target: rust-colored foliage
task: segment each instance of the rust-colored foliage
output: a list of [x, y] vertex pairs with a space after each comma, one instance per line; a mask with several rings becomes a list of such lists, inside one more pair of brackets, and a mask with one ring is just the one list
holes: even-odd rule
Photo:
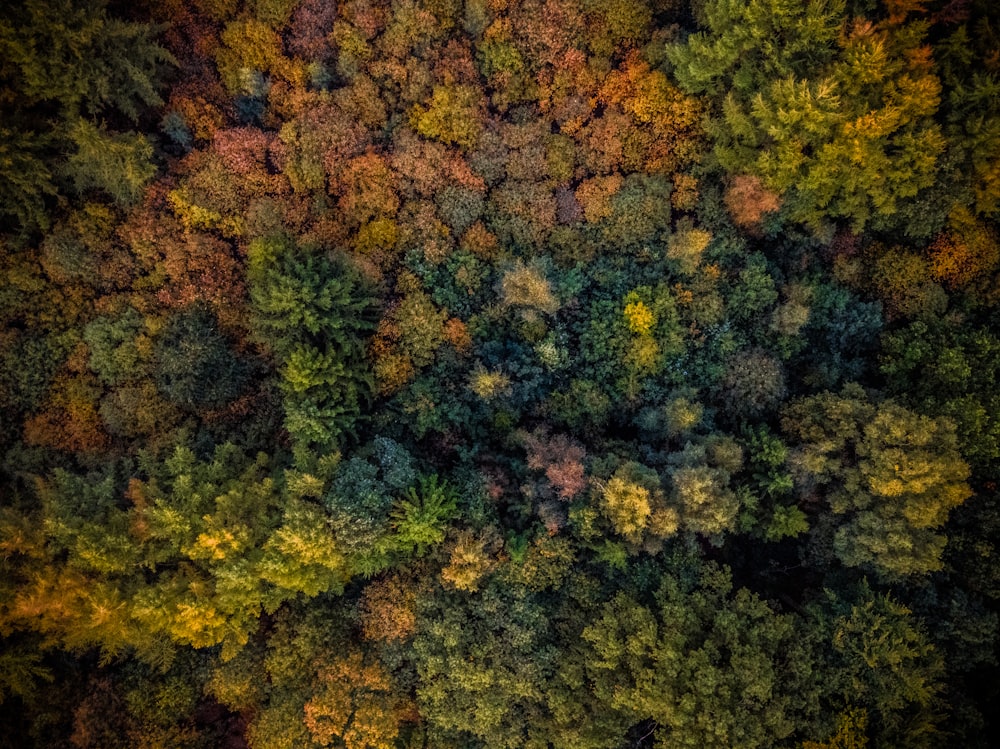
[[539, 74], [539, 100], [542, 111], [550, 115], [559, 126], [561, 132], [567, 135], [575, 135], [591, 114], [600, 80], [600, 73], [588, 64], [587, 54], [578, 49], [570, 48], [556, 60], [552, 69], [545, 68]]
[[885, 22], [888, 26], [898, 26], [904, 23], [914, 15], [926, 15], [926, 10], [927, 0], [885, 0], [887, 15]]
[[392, 678], [377, 661], [364, 655], [359, 649], [350, 648], [347, 653], [320, 667], [317, 674], [318, 689], [304, 707], [306, 726], [313, 740], [322, 746], [342, 744], [348, 749], [391, 749], [399, 732], [400, 702], [393, 692]]
[[[629, 170], [641, 169], [650, 173], [667, 173], [694, 159], [700, 129], [701, 107], [694, 98], [685, 95], [670, 82], [662, 71], [652, 69], [638, 51], [630, 51], [619, 69], [608, 74], [600, 89], [600, 99], [606, 106], [619, 108], [631, 118], [636, 135], [624, 137]], [[619, 132], [627, 132], [627, 126], [623, 123], [618, 125]], [[629, 149], [629, 139], [634, 142]]]
[[388, 113], [385, 103], [381, 97], [382, 93], [375, 81], [367, 75], [361, 73], [354, 77], [350, 84], [333, 91], [331, 97], [334, 102], [344, 113], [349, 115], [353, 123], [369, 130], [378, 131], [386, 127], [387, 123]]
[[374, 581], [365, 587], [360, 605], [362, 631], [365, 639], [387, 641], [402, 640], [407, 638], [416, 631], [416, 615], [417, 593], [411, 582], [396, 573], [387, 577]]
[[472, 341], [467, 325], [460, 318], [452, 317], [445, 322], [444, 329], [444, 334], [446, 341], [450, 344], [460, 353], [466, 353], [471, 349]]
[[508, 180], [498, 187], [491, 196], [495, 206], [510, 219], [497, 228], [508, 229], [515, 241], [530, 242], [539, 245], [543, 243], [556, 222], [556, 203], [553, 191], [545, 183], [523, 180]]
[[750, 175], [737, 175], [732, 178], [724, 196], [724, 202], [735, 224], [742, 228], [754, 228], [758, 226], [766, 213], [776, 212], [781, 206], [780, 196], [776, 193], [767, 189], [758, 177]]
[[[164, 41], [173, 54], [184, 72], [183, 78], [196, 77], [207, 68], [214, 74], [214, 54], [219, 44], [219, 22], [230, 19], [236, 6], [235, 0], [224, 0], [212, 3], [183, 0], [164, 0], [150, 7], [162, 22], [169, 24], [164, 32]], [[214, 10], [207, 5], [215, 5]], [[219, 7], [227, 4], [231, 7]]]
[[518, 43], [532, 59], [537, 60], [540, 67], [557, 66], [568, 51], [575, 50], [586, 29], [586, 19], [579, 11], [579, 5], [572, 0], [529, 0], [515, 5], [511, 12], [512, 32]]
[[406, 202], [399, 214], [399, 241], [402, 246], [422, 249], [426, 261], [436, 265], [443, 261], [452, 248], [453, 242], [449, 229], [438, 217], [433, 203], [423, 200], [415, 200]]
[[98, 399], [102, 391], [96, 377], [84, 370], [85, 365], [74, 356], [58, 376], [49, 393], [42, 411], [28, 419], [24, 426], [24, 438], [28, 444], [66, 451], [97, 454], [107, 451], [110, 446], [110, 440], [98, 413]]
[[157, 297], [164, 305], [172, 307], [186, 307], [197, 301], [206, 301], [223, 314], [227, 307], [239, 307], [244, 300], [245, 288], [240, 259], [235, 257], [230, 244], [208, 234], [187, 233], [179, 237], [177, 243], [163, 243], [163, 268], [167, 277], [167, 284], [157, 292]]
[[371, 150], [353, 159], [348, 163], [333, 190], [339, 197], [338, 206], [344, 219], [358, 225], [362, 224], [383, 215], [390, 215], [395, 213], [399, 206], [399, 198], [396, 191], [397, 177], [390, 167], [387, 159]]
[[465, 233], [461, 239], [461, 247], [486, 260], [494, 259], [499, 251], [499, 244], [496, 235], [486, 229], [482, 222], [476, 221]]
[[334, 49], [330, 42], [329, 37], [338, 9], [338, 2], [334, 0], [301, 0], [294, 10], [286, 39], [286, 47], [291, 54], [306, 60], [321, 62], [333, 57]]
[[367, 40], [371, 40], [385, 28], [390, 18], [390, 8], [388, 3], [377, 0], [350, 0], [339, 4], [339, 9], [342, 19], [353, 26]]
[[267, 154], [273, 140], [273, 135], [253, 127], [240, 127], [216, 131], [213, 135], [213, 151], [219, 155], [226, 168], [244, 177], [249, 177], [267, 173], [266, 166]]
[[201, 141], [210, 141], [216, 130], [222, 127], [226, 120], [222, 98], [224, 93], [216, 80], [214, 86], [206, 87], [202, 85], [180, 85], [173, 90], [169, 104], [171, 110], [179, 113], [195, 139]]
[[181, 308], [202, 300], [212, 306], [222, 320], [231, 325], [239, 325], [245, 297], [243, 262], [230, 243], [211, 233], [186, 230], [178, 220], [166, 213], [153, 200], [119, 231], [147, 272], [157, 304], [169, 308]]
[[623, 137], [631, 128], [631, 122], [625, 114], [610, 108], [603, 116], [592, 119], [577, 135], [580, 146], [580, 158], [584, 173], [595, 175], [607, 175], [621, 168], [624, 151]]
[[373, 370], [379, 392], [384, 395], [389, 395], [399, 390], [412, 379], [415, 373], [415, 368], [409, 356], [403, 352], [400, 344], [402, 336], [398, 323], [394, 320], [395, 310], [390, 310], [386, 317], [380, 321], [369, 346], [369, 354], [373, 360]]
[[127, 712], [120, 695], [116, 693], [109, 678], [93, 678], [88, 682], [86, 695], [73, 711], [73, 731], [70, 737], [70, 744], [81, 749], [103, 746], [108, 742], [120, 738], [127, 729], [124, 723]]
[[1000, 263], [1000, 243], [996, 232], [983, 223], [966, 216], [963, 220], [952, 222], [957, 225], [952, 230], [944, 232], [935, 239], [928, 249], [931, 263], [931, 272], [934, 278], [952, 288], [963, 288], [993, 272]]
[[442, 178], [446, 176], [441, 170], [443, 165], [449, 161], [449, 150], [442, 144], [429, 141], [421, 138], [409, 129], [401, 129], [396, 135], [391, 154], [392, 167], [400, 176], [403, 189], [412, 196], [431, 197], [440, 187]]
[[585, 451], [580, 444], [563, 434], [557, 434], [550, 437], [543, 431], [538, 431], [525, 437], [524, 444], [527, 454], [528, 467], [533, 470], [542, 472], [554, 490], [557, 497], [565, 501], [570, 501], [582, 492], [588, 485], [584, 464]]
[[428, 61], [438, 82], [444, 85], [466, 85], [475, 86], [479, 84], [479, 78], [472, 50], [467, 40], [453, 38], [441, 47], [433, 50]]
[[583, 181], [575, 194], [576, 200], [580, 205], [588, 222], [595, 223], [610, 216], [612, 212], [611, 199], [620, 188], [623, 180], [620, 174], [614, 174], [607, 177], [596, 177]]

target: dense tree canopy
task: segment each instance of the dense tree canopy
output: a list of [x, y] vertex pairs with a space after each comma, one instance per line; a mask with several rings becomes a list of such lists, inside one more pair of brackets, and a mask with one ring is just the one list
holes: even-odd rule
[[986, 0], [166, 0], [13, 0], [0, 12], [0, 747], [591, 749], [680, 747], [804, 749], [991, 746], [997, 727], [1000, 578], [1000, 337], [1000, 12]]

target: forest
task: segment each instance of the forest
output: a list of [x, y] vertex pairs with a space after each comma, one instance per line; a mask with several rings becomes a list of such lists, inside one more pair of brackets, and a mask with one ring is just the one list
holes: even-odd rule
[[1000, 3], [975, 0], [5, 0], [0, 18], [0, 749], [990, 749], [1000, 731]]

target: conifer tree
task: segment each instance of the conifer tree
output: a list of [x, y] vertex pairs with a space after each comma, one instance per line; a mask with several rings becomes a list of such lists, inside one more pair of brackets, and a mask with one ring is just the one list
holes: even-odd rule
[[856, 232], [876, 219], [885, 225], [902, 205], [933, 184], [946, 143], [935, 117], [941, 100], [941, 85], [923, 46], [928, 24], [921, 20], [900, 24], [848, 18], [844, 0], [798, 3], [767, 0], [745, 3], [728, 0], [710, 0], [701, 7], [699, 21], [704, 30], [666, 49], [677, 79], [686, 92], [708, 94], [715, 108], [708, 126], [714, 142], [713, 153], [719, 165], [733, 176], [749, 175], [761, 178], [765, 187], [783, 196], [790, 216], [818, 228], [826, 218], [847, 218]]

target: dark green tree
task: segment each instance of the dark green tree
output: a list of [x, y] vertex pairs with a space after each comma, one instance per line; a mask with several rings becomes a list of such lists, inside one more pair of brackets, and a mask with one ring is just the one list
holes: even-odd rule
[[0, 16], [0, 42], [3, 83], [22, 97], [21, 106], [53, 102], [68, 120], [80, 115], [92, 117], [111, 111], [119, 112], [136, 121], [142, 109], [163, 104], [158, 92], [158, 80], [174, 59], [156, 40], [163, 27], [123, 20], [108, 13], [106, 0], [11, 0]]
[[666, 573], [651, 608], [622, 591], [602, 606], [581, 634], [588, 645], [587, 674], [601, 702], [632, 717], [634, 722], [651, 719], [662, 746], [691, 747], [721, 746], [777, 747], [810, 724], [815, 712], [815, 688], [810, 654], [799, 635], [792, 617], [775, 613], [766, 603], [745, 589], [734, 589], [729, 571], [712, 565], [680, 574]]
[[127, 206], [137, 202], [144, 187], [156, 175], [156, 168], [151, 159], [153, 152], [152, 146], [143, 135], [135, 133], [112, 134], [82, 118], [69, 128], [68, 135], [76, 150], [68, 158], [60, 170], [72, 184], [76, 193], [85, 194], [90, 190], [99, 190], [111, 196], [118, 205]]
[[214, 315], [206, 307], [196, 306], [172, 317], [154, 343], [154, 376], [159, 390], [168, 400], [182, 407], [196, 410], [220, 407], [237, 397], [247, 387], [252, 369], [248, 361], [238, 356], [233, 350], [231, 341], [220, 331]]
[[[133, 133], [114, 134], [95, 121], [108, 118], [137, 122], [143, 110], [163, 104], [157, 89], [166, 70], [175, 60], [156, 40], [164, 27], [121, 19], [108, 12], [106, 0], [13, 0], [0, 8], [0, 114], [4, 121], [0, 150], [0, 193], [4, 198], [0, 210], [21, 231], [48, 226], [48, 212], [57, 193], [57, 175], [64, 174], [76, 191], [101, 188], [121, 204], [133, 202], [141, 188], [156, 171], [150, 161], [152, 148], [143, 136]], [[61, 161], [64, 153], [71, 152], [69, 164]]]
[[873, 591], [865, 581], [854, 589], [840, 594], [829, 593], [822, 607], [812, 606], [814, 633], [821, 638], [817, 652], [824, 677], [822, 684], [825, 703], [839, 712], [859, 708], [867, 712], [869, 719], [868, 734], [876, 747], [936, 747], [942, 738], [934, 729], [939, 717], [944, 663], [921, 623], [908, 608], [891, 596]]
[[948, 417], [956, 423], [962, 453], [975, 468], [988, 471], [1000, 456], [1000, 339], [988, 328], [961, 326], [940, 320], [924, 322], [919, 321], [883, 337], [881, 371], [887, 378], [888, 392], [924, 413]]
[[299, 446], [313, 445], [329, 448], [352, 433], [372, 392], [372, 381], [365, 362], [365, 338], [374, 328], [374, 301], [359, 275], [346, 262], [334, 263], [325, 256], [312, 254], [298, 248], [286, 237], [274, 237], [254, 241], [249, 250], [249, 280], [257, 336], [273, 351], [281, 372], [280, 384], [284, 394], [286, 428]]

